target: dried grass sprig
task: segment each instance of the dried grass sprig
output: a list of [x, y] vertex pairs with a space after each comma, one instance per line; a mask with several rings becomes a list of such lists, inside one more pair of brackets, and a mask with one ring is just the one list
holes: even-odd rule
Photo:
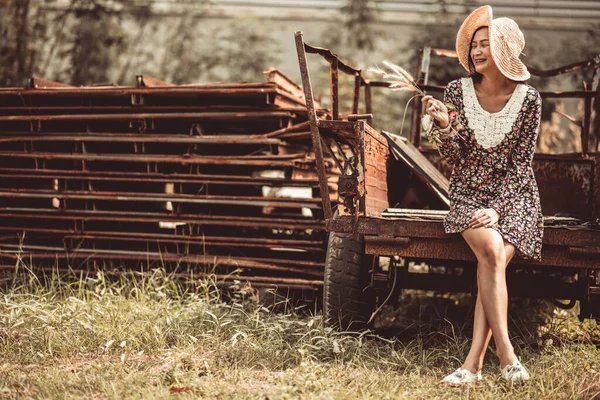
[[384, 59], [383, 64], [390, 70], [384, 70], [378, 66], [369, 68], [367, 71], [375, 73], [381, 76], [390, 83], [390, 89], [397, 91], [409, 91], [414, 92], [423, 97], [425, 94], [418, 86], [413, 76], [403, 68]]
[[384, 59], [383, 63], [389, 70], [385, 70], [377, 66], [367, 69], [367, 71], [375, 73], [382, 76], [390, 84], [389, 87], [394, 91], [414, 92], [416, 94], [410, 98], [406, 104], [403, 115], [400, 131], [400, 135], [402, 135], [405, 119], [410, 102], [416, 97], [426, 96], [425, 94], [418, 86], [413, 76], [403, 68]]
[[[415, 97], [419, 97], [427, 95], [423, 91], [417, 84], [413, 76], [403, 68], [384, 59], [383, 63], [389, 70], [382, 69], [378, 66], [370, 68], [366, 70], [382, 76], [389, 83], [389, 87], [394, 91], [402, 91], [416, 93], [408, 101], [405, 107], [402, 120], [400, 135], [402, 135], [407, 110], [410, 103]], [[434, 148], [438, 148], [442, 142], [441, 133], [436, 129], [432, 119], [427, 113], [422, 120], [422, 126], [427, 134], [428, 139]], [[451, 131], [450, 135], [456, 135], [462, 139], [458, 131], [462, 128], [456, 119], [456, 113], [455, 106], [451, 103], [445, 103], [449, 114], [451, 126]]]

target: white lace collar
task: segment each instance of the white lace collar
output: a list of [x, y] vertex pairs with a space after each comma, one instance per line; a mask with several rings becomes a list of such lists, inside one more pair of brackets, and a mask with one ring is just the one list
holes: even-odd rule
[[474, 133], [477, 143], [481, 146], [486, 149], [497, 146], [511, 130], [514, 123], [520, 111], [529, 87], [524, 84], [518, 84], [509, 100], [501, 111], [494, 113], [490, 113], [482, 108], [476, 96], [475, 90], [472, 78], [461, 78], [464, 110], [470, 128]]

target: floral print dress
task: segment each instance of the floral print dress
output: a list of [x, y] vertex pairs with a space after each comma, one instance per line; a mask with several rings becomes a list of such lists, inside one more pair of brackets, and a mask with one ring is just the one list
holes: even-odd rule
[[473, 212], [483, 208], [494, 208], [501, 218], [492, 228], [496, 230], [517, 249], [517, 256], [539, 260], [541, 256], [543, 221], [538, 190], [531, 164], [540, 123], [541, 111], [541, 98], [536, 89], [525, 84], [518, 84], [510, 99], [502, 110], [496, 113], [489, 113], [481, 107], [476, 96], [472, 78], [463, 78], [450, 82], [444, 91], [444, 102], [453, 104], [455, 109], [450, 112], [451, 124], [459, 129], [455, 135], [441, 135], [440, 152], [453, 166], [449, 192], [450, 210], [444, 222], [445, 232], [450, 233], [459, 233], [469, 228], [468, 222]]

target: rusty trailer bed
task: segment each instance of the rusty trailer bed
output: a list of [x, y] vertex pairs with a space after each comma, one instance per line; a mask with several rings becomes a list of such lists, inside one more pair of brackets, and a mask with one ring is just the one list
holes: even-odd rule
[[[438, 210], [388, 209], [382, 213], [382, 217], [338, 217], [327, 221], [327, 231], [350, 233], [355, 232], [365, 236], [365, 253], [375, 255], [398, 256], [424, 260], [445, 260], [474, 262], [476, 259], [466, 243], [459, 234], [445, 234], [443, 220], [448, 211]], [[515, 258], [511, 265], [532, 265], [581, 268], [600, 268], [600, 227], [574, 218], [546, 216], [543, 221], [545, 226], [543, 242], [542, 261], [535, 261]]]

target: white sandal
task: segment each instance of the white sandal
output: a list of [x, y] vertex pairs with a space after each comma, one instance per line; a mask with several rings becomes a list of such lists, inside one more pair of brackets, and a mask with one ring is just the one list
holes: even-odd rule
[[519, 382], [526, 381], [530, 379], [530, 375], [522, 364], [521, 364], [517, 358], [512, 364], [508, 365], [501, 369], [501, 377], [506, 380], [512, 382]]
[[460, 368], [443, 378], [441, 382], [446, 384], [459, 385], [467, 383], [472, 383], [477, 382], [482, 380], [481, 372], [473, 373], [466, 369]]

